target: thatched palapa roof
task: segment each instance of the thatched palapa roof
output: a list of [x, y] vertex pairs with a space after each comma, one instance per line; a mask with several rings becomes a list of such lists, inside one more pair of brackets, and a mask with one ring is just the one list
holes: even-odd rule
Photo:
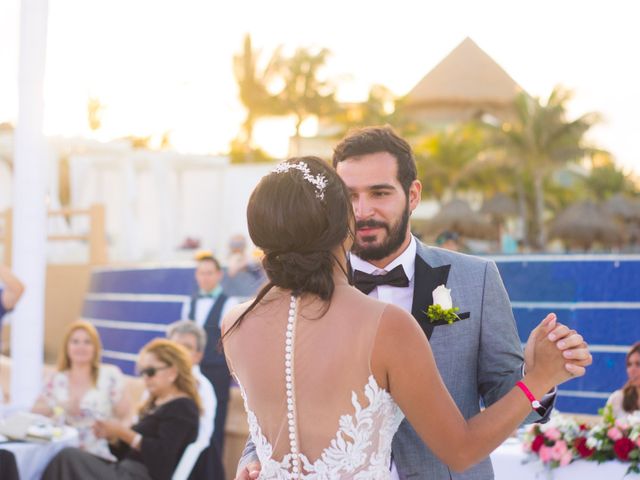
[[486, 104], [500, 106], [510, 106], [514, 98], [522, 89], [502, 68], [471, 39], [467, 37], [423, 78], [406, 96], [406, 106], [410, 108], [431, 105], [454, 104]]

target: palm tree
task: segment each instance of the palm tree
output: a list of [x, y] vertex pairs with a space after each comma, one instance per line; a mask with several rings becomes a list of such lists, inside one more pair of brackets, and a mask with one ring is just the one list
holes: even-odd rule
[[92, 131], [96, 131], [101, 127], [102, 123], [102, 112], [105, 107], [100, 100], [96, 97], [89, 97], [87, 104], [87, 118], [89, 126]]
[[363, 102], [351, 104], [343, 104], [337, 111], [333, 121], [342, 127], [337, 133], [336, 137], [343, 137], [350, 128], [356, 128], [365, 125], [382, 125], [389, 124], [403, 137], [415, 137], [419, 130], [418, 125], [407, 117], [402, 108], [404, 99], [395, 96], [386, 86], [375, 84], [370, 87], [368, 98]]
[[239, 97], [246, 110], [246, 116], [242, 125], [241, 142], [250, 151], [253, 147], [253, 129], [258, 118], [273, 115], [285, 113], [279, 108], [280, 104], [276, 99], [276, 95], [272, 94], [269, 89], [273, 82], [280, 60], [280, 48], [276, 49], [265, 67], [260, 69], [258, 65], [260, 52], [253, 49], [250, 34], [245, 34], [242, 53], [233, 56], [233, 70], [239, 89]]
[[591, 198], [598, 201], [604, 201], [617, 194], [633, 195], [639, 193], [639, 189], [634, 184], [631, 176], [616, 166], [613, 160], [610, 156], [600, 155], [597, 161], [594, 161], [588, 177], [584, 178], [583, 185]]
[[325, 65], [330, 52], [325, 48], [317, 50], [304, 48], [298, 48], [290, 58], [281, 58], [278, 71], [283, 80], [284, 86], [278, 97], [282, 109], [295, 117], [295, 134], [298, 152], [300, 148], [300, 127], [307, 118], [314, 116], [318, 117], [327, 116], [335, 112], [337, 108], [337, 103], [335, 99], [335, 87], [331, 81], [321, 78], [321, 71]]
[[495, 145], [504, 149], [514, 168], [524, 180], [530, 179], [533, 187], [534, 206], [535, 246], [543, 249], [546, 241], [544, 226], [544, 210], [545, 200], [544, 183], [552, 173], [572, 162], [580, 160], [586, 155], [596, 153], [596, 149], [586, 146], [584, 137], [587, 131], [600, 120], [597, 113], [587, 113], [573, 120], [567, 120], [567, 103], [571, 98], [572, 92], [556, 86], [545, 103], [524, 93], [517, 96], [514, 104], [516, 116], [514, 122], [505, 122], [498, 127], [486, 125], [496, 132]]
[[424, 186], [423, 191], [425, 195], [435, 197], [440, 203], [446, 194], [455, 199], [459, 189], [471, 186], [475, 177], [480, 174], [484, 165], [481, 153], [484, 147], [483, 132], [473, 122], [433, 133], [427, 136], [415, 146], [415, 151], [419, 178]]

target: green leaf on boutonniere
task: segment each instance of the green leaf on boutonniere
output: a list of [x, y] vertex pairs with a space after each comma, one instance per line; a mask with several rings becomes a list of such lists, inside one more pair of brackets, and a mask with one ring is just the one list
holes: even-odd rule
[[459, 310], [458, 306], [450, 309], [443, 309], [440, 305], [434, 304], [436, 305], [430, 305], [426, 313], [428, 318], [431, 323], [434, 323], [444, 321], [449, 324], [453, 324], [455, 322], [460, 320], [457, 314]]

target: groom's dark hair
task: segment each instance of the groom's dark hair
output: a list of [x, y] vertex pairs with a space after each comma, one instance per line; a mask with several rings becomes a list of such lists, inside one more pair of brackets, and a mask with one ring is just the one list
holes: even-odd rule
[[397, 178], [407, 196], [411, 185], [417, 178], [417, 172], [415, 159], [410, 145], [393, 130], [388, 124], [384, 126], [372, 126], [350, 131], [338, 144], [334, 149], [333, 160], [334, 169], [341, 162], [349, 158], [381, 152], [388, 152], [397, 159]]

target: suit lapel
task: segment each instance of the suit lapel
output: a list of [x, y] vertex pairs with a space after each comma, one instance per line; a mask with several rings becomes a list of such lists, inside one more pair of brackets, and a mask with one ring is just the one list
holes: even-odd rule
[[433, 304], [432, 292], [440, 285], [446, 285], [451, 265], [445, 265], [438, 267], [432, 267], [425, 262], [417, 253], [415, 262], [414, 287], [412, 309], [412, 314], [416, 319], [428, 338], [431, 336], [434, 326], [428, 319], [426, 313], [428, 306]]

